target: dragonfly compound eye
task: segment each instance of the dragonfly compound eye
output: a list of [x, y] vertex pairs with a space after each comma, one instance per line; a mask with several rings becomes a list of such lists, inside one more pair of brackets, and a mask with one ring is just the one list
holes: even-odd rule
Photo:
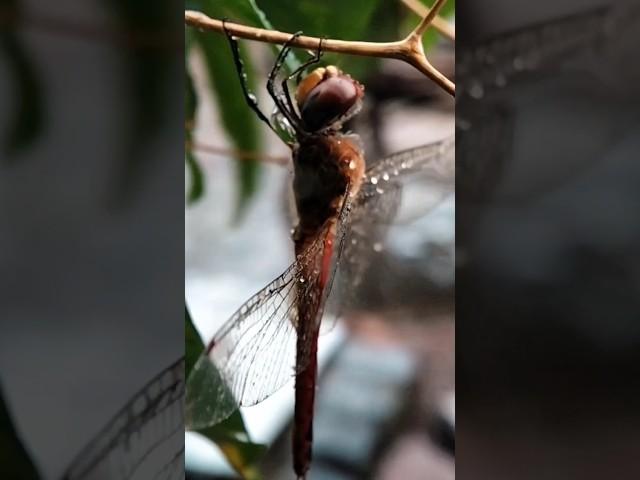
[[365, 88], [356, 81], [333, 66], [328, 67], [315, 69], [300, 84], [296, 92], [296, 98], [302, 120], [309, 131], [318, 131], [330, 126], [338, 121], [343, 122], [355, 114], [359, 109]]

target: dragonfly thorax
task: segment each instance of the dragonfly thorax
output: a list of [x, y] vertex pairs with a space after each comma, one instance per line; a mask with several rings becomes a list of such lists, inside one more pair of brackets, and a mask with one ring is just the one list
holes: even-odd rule
[[302, 140], [294, 153], [294, 172], [293, 187], [299, 221], [299, 228], [310, 234], [316, 232], [328, 219], [336, 216], [344, 198], [349, 190], [357, 189], [364, 171], [364, 160], [361, 149], [356, 137], [339, 134], [333, 135], [312, 135]]

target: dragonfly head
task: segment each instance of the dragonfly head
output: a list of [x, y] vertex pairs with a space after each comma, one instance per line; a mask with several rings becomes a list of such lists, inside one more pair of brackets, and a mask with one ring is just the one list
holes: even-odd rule
[[328, 66], [315, 69], [302, 80], [297, 88], [295, 96], [303, 123], [307, 130], [311, 132], [318, 132], [332, 127], [338, 128], [346, 121], [355, 115], [361, 107], [364, 91], [364, 87], [358, 82], [334, 66]]

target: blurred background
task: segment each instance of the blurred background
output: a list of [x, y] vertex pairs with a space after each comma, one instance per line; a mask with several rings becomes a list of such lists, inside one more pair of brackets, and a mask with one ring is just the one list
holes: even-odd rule
[[479, 1], [458, 1], [456, 60], [457, 87], [456, 108], [456, 316], [458, 417], [457, 422], [457, 474], [468, 479], [601, 479], [613, 474], [620, 478], [639, 478], [637, 429], [638, 425], [639, 277], [638, 181], [640, 73], [637, 62], [631, 62], [639, 41], [640, 9], [637, 0], [572, 0], [534, 3], [505, 0]]
[[[383, 250], [369, 253], [374, 257], [363, 283], [338, 324], [320, 339], [320, 374], [314, 431], [314, 456], [310, 479], [454, 479], [454, 195], [433, 200], [432, 186], [418, 181], [405, 185], [401, 215], [391, 227]], [[186, 190], [185, 231], [185, 289], [189, 314], [205, 344], [225, 320], [248, 298], [282, 272], [293, 259], [289, 189], [292, 167], [287, 146], [256, 118], [244, 102], [227, 41], [221, 34], [187, 28]], [[364, 109], [347, 127], [361, 136], [369, 162], [394, 152], [452, 136], [454, 129], [454, 100], [429, 80], [403, 62], [325, 54], [323, 64], [336, 64], [366, 86]], [[283, 31], [350, 40], [390, 41], [402, 38], [419, 22], [415, 4], [396, 0], [329, 2], [267, 0], [259, 2], [260, 11], [232, 2], [187, 2], [187, 8], [202, 11], [210, 16]], [[192, 432], [186, 434], [186, 465], [188, 478], [238, 478], [238, 471], [247, 478], [292, 479], [290, 426], [293, 412], [293, 386], [291, 382], [259, 405], [241, 409], [241, 422], [251, 441], [241, 442], [221, 425], [209, 438]], [[266, 77], [273, 65], [276, 51], [269, 45], [240, 40], [250, 84], [263, 111], [270, 115], [274, 106], [265, 89]], [[437, 69], [454, 79], [454, 44], [430, 29], [424, 39], [427, 55]], [[448, 2], [443, 14], [453, 24], [454, 2]], [[299, 60], [307, 59], [307, 52], [294, 50]]]

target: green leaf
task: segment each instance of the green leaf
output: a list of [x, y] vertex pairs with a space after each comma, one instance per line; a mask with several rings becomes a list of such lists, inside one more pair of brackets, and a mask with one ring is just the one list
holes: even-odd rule
[[[293, 2], [286, 0], [272, 0], [263, 2], [263, 9], [277, 30], [292, 32], [302, 30], [306, 35], [346, 40], [376, 40], [377, 28], [371, 28], [371, 20], [380, 2], [379, 0], [326, 0], [322, 1], [312, 0], [300, 0]], [[355, 57], [335, 54], [326, 54], [323, 58], [323, 63], [327, 64], [346, 65], [344, 69], [351, 73], [355, 73], [352, 67], [356, 62], [360, 63]], [[370, 59], [366, 59], [371, 66], [376, 62]]]
[[186, 164], [188, 168], [190, 180], [189, 190], [187, 196], [187, 203], [191, 204], [197, 201], [204, 195], [205, 189], [204, 173], [194, 155], [191, 151], [186, 151], [185, 156]]
[[[191, 7], [204, 12], [216, 12], [217, 16], [215, 18], [222, 19], [227, 18], [231, 21], [235, 21], [257, 27], [274, 31], [274, 27], [263, 10], [259, 7], [256, 0], [224, 0], [220, 1], [208, 0], [190, 1]], [[293, 52], [286, 58], [286, 64], [289, 71], [295, 70], [300, 64], [296, 54]], [[280, 47], [276, 45], [270, 45], [274, 52], [274, 57], [278, 54]]]
[[[238, 76], [227, 40], [223, 34], [194, 30], [194, 40], [203, 52], [208, 73], [219, 108], [223, 126], [229, 135], [236, 150], [250, 152], [258, 152], [261, 146], [258, 120], [254, 113], [247, 105], [244, 99]], [[240, 188], [234, 218], [239, 220], [257, 189], [260, 172], [260, 163], [254, 160], [238, 160], [237, 169]], [[241, 12], [244, 17], [249, 16], [263, 25], [267, 22], [266, 17], [245, 0], [239, 1], [218, 1], [206, 0], [198, 2], [192, 2], [196, 8], [213, 18], [226, 18], [232, 13]], [[244, 62], [249, 90], [255, 90], [253, 67], [245, 51], [244, 45], [240, 44], [240, 51]]]
[[204, 345], [193, 323], [187, 306], [185, 301], [185, 378], [187, 378], [200, 355], [204, 349]]
[[283, 0], [273, 0], [265, 4], [265, 10], [276, 29], [291, 32], [302, 30], [308, 35], [315, 36], [325, 36], [338, 39], [349, 40], [360, 40], [363, 33], [367, 28], [372, 15], [378, 4], [378, 0], [326, 0], [321, 2], [313, 0], [301, 0], [294, 2]]
[[238, 473], [246, 480], [259, 480], [261, 476], [256, 466], [263, 456], [267, 449], [265, 445], [238, 440], [228, 435], [221, 435], [219, 427], [216, 426], [197, 431], [197, 432], [214, 442], [221, 450], [232, 467]]
[[[256, 480], [260, 478], [259, 473], [255, 465], [267, 449], [264, 445], [252, 443], [239, 410], [235, 412], [222, 422], [206, 428], [193, 430], [214, 442], [221, 450], [233, 468], [247, 480]], [[204, 345], [201, 338], [192, 322], [188, 308], [185, 302], [185, 377], [189, 377], [195, 365], [203, 353]], [[215, 398], [206, 399], [211, 405], [215, 404]], [[214, 375], [214, 381], [221, 381], [219, 375]], [[214, 365], [210, 363], [209, 368], [216, 373]], [[187, 382], [187, 388], [195, 384]]]
[[33, 462], [22, 443], [11, 419], [11, 415], [0, 390], [0, 478], [13, 479], [21, 479], [28, 480], [41, 478]]

